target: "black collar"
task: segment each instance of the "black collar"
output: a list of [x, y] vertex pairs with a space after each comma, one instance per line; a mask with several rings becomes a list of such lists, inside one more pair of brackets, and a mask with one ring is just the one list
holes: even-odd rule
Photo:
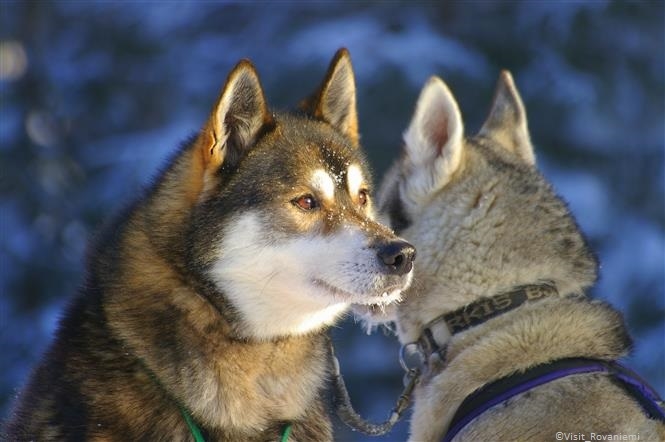
[[433, 327], [444, 325], [451, 336], [483, 323], [488, 320], [514, 309], [529, 301], [534, 301], [558, 295], [558, 291], [553, 282], [543, 282], [545, 283], [519, 286], [510, 291], [505, 292], [489, 297], [483, 297], [454, 311], [442, 314], [426, 324], [417, 342], [419, 349], [426, 358], [433, 353], [440, 353], [443, 346], [437, 343], [434, 337]]

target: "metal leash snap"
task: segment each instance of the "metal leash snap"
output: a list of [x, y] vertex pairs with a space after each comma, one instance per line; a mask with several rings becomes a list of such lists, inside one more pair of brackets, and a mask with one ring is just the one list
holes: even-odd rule
[[399, 353], [399, 362], [403, 370], [408, 373], [413, 370], [420, 370], [425, 364], [426, 359], [419, 343], [417, 342], [411, 342], [401, 346]]

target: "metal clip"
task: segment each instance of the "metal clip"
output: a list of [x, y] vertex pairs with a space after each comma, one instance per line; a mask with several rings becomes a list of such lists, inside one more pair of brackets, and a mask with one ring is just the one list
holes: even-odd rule
[[399, 361], [402, 368], [407, 374], [412, 370], [420, 370], [424, 366], [426, 359], [419, 343], [417, 342], [411, 342], [401, 346], [399, 353]]

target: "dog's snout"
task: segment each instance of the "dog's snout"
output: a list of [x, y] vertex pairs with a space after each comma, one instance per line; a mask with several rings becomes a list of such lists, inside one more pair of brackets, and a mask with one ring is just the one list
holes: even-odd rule
[[386, 267], [389, 273], [399, 275], [403, 275], [411, 271], [416, 253], [416, 248], [407, 242], [402, 240], [396, 240], [383, 245], [379, 248], [377, 254], [380, 260]]

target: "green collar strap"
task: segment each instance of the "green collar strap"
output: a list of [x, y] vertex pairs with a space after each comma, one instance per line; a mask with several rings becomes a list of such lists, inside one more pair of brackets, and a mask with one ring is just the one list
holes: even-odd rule
[[[185, 408], [181, 406], [180, 409], [182, 415], [189, 428], [190, 431], [195, 442], [205, 442], [205, 440], [200, 429], [193, 419], [189, 413]], [[284, 428], [280, 442], [287, 442], [289, 438], [292, 428], [292, 424], [288, 423]]]
[[287, 442], [289, 438], [292, 429], [292, 425], [293, 424], [289, 423], [284, 428], [280, 442]]
[[205, 442], [205, 440], [200, 429], [194, 421], [190, 414], [185, 408], [181, 406], [180, 409], [182, 415], [189, 428], [192, 435], [195, 441], [196, 442]]

